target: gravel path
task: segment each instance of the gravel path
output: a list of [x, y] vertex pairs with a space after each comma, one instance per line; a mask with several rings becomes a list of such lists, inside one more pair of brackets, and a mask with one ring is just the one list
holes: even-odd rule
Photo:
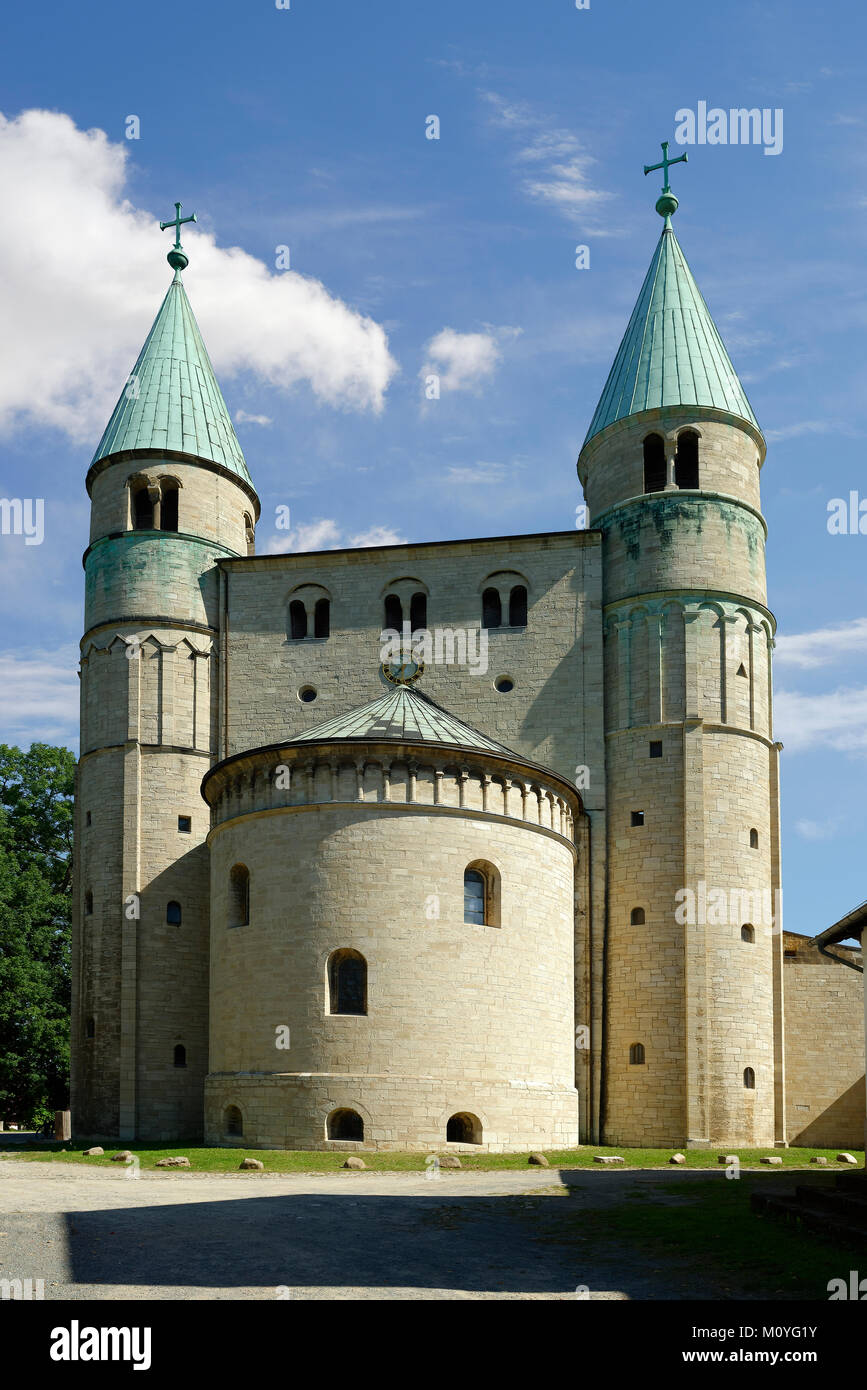
[[0, 1278], [43, 1278], [46, 1299], [534, 1299], [575, 1300], [577, 1286], [588, 1286], [590, 1299], [679, 1299], [717, 1296], [712, 1285], [697, 1288], [695, 1270], [651, 1269], [631, 1249], [576, 1240], [562, 1243], [564, 1213], [619, 1204], [631, 1192], [642, 1191], [648, 1200], [665, 1200], [666, 1172], [598, 1172], [583, 1170], [502, 1170], [485, 1173], [442, 1170], [435, 1181], [415, 1173], [343, 1172], [307, 1175], [142, 1173], [136, 1181], [107, 1169], [0, 1159]]

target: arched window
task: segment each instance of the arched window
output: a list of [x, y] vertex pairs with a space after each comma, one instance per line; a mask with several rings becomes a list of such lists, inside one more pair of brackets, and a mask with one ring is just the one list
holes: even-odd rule
[[699, 436], [694, 430], [684, 430], [678, 436], [675, 463], [675, 480], [679, 488], [697, 489], [699, 485]]
[[93, 896], [92, 891], [89, 890], [85, 892], [84, 905], [84, 910], [86, 915], [92, 915], [93, 911]]
[[482, 1126], [477, 1116], [466, 1112], [461, 1112], [453, 1115], [447, 1120], [446, 1138], [447, 1142], [471, 1144], [478, 1144], [482, 1142]]
[[746, 1067], [743, 1074], [744, 1087], [748, 1089], [755, 1089], [755, 1073], [753, 1068]]
[[643, 445], [644, 469], [644, 489], [645, 493], [664, 490], [666, 482], [666, 469], [665, 448], [663, 439], [660, 435], [653, 433], [644, 438]]
[[500, 875], [498, 869], [492, 864], [486, 861], [475, 861], [466, 867], [464, 874], [464, 922], [497, 927], [500, 927]]
[[95, 1020], [93, 1017], [89, 1017], [86, 1022], [86, 1039], [92, 1039], [95, 1037]]
[[315, 602], [314, 617], [314, 634], [316, 638], [328, 638], [330, 634], [330, 600], [326, 598], [320, 598]]
[[179, 510], [179, 490], [175, 482], [163, 482], [162, 487], [162, 492], [160, 518], [161, 530], [178, 532]]
[[645, 1064], [645, 1049], [643, 1043], [635, 1043], [630, 1046], [629, 1053], [629, 1061], [630, 1065], [641, 1065]]
[[484, 876], [478, 870], [466, 870], [464, 876], [464, 918], [465, 922], [480, 924], [485, 924], [486, 888]]
[[328, 971], [329, 993], [329, 1012], [333, 1015], [367, 1015], [367, 965], [363, 956], [355, 950], [342, 949], [333, 953], [329, 960]]
[[224, 1112], [224, 1131], [227, 1136], [234, 1137], [239, 1137], [243, 1135], [243, 1118], [240, 1109], [236, 1106], [228, 1106]]
[[754, 927], [750, 924], [745, 924], [741, 926], [741, 939], [745, 942], [754, 943], [755, 937]]
[[249, 870], [242, 864], [236, 864], [231, 868], [229, 882], [229, 927], [236, 927], [249, 925], [250, 891], [250, 877]]
[[403, 616], [402, 604], [399, 595], [390, 593], [385, 597], [384, 606], [384, 628], [402, 632]]
[[171, 901], [167, 903], [166, 914], [166, 922], [170, 925], [181, 925], [182, 921], [182, 911], [180, 903], [176, 901]]
[[174, 1065], [177, 1069], [186, 1067], [186, 1050], [183, 1044], [177, 1044], [174, 1048]]
[[427, 596], [422, 592], [417, 592], [412, 595], [410, 602], [410, 625], [413, 632], [427, 628]]
[[749, 832], [749, 845], [751, 849], [758, 849], [759, 845], [759, 838], [757, 829], [751, 828]]
[[645, 910], [640, 907], [636, 907], [631, 910], [630, 919], [630, 925], [641, 925], [645, 924]]
[[482, 627], [486, 629], [491, 628], [499, 628], [502, 624], [502, 607], [500, 595], [497, 589], [490, 587], [484, 590], [482, 597]]
[[307, 635], [307, 613], [305, 605], [302, 601], [297, 599], [290, 602], [290, 634], [292, 640], [304, 639]]
[[528, 599], [526, 586], [520, 585], [511, 588], [509, 603], [509, 627], [525, 627], [527, 623], [527, 607]]
[[364, 1141], [364, 1125], [362, 1117], [356, 1112], [350, 1109], [343, 1108], [333, 1111], [327, 1118], [327, 1139], [332, 1140]]
[[255, 554], [255, 526], [251, 515], [245, 512], [243, 515], [247, 552], [248, 556]]
[[133, 493], [133, 529], [154, 529], [153, 504], [146, 486], [141, 486]]

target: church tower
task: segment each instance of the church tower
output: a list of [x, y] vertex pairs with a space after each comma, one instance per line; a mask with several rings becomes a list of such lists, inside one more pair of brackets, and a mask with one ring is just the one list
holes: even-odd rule
[[765, 454], [763, 435], [671, 226], [677, 203], [668, 181], [668, 146], [663, 145], [664, 189], [655, 207], [664, 220], [662, 234], [579, 457], [578, 470], [588, 503], [590, 526], [602, 532], [606, 704], [607, 862], [602, 1060], [599, 1111], [601, 1139], [626, 1146], [663, 1144], [764, 1146], [783, 1141], [780, 875], [777, 752], [772, 726], [771, 655], [775, 622], [765, 603], [765, 521], [760, 511], [759, 478]]
[[220, 712], [218, 635], [223, 630], [218, 560], [251, 554], [259, 502], [181, 279], [188, 262], [180, 243], [181, 217], [177, 206], [175, 245], [167, 257], [175, 276], [93, 458], [86, 482], [91, 501], [90, 543], [84, 557], [86, 592], [81, 664], [81, 751], [76, 802], [76, 885], [73, 940], [72, 1105], [77, 1134], [158, 1140], [200, 1136], [208, 1041], [209, 815], [198, 787], [217, 755]]

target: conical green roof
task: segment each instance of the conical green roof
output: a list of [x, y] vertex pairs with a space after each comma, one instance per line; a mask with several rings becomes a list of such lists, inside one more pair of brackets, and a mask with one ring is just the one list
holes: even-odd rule
[[101, 459], [125, 450], [145, 450], [158, 453], [173, 451], [218, 464], [252, 485], [245, 460], [178, 270], [177, 271], [96, 451], [91, 466]]
[[718, 408], [748, 421], [758, 429], [756, 418], [668, 219], [592, 421], [585, 442], [616, 421], [649, 409], [681, 405], [696, 405]]
[[348, 740], [360, 742], [377, 742], [388, 741], [438, 743], [515, 758], [518, 754], [467, 725], [411, 686], [401, 685], [366, 705], [343, 715], [336, 716], [288, 740], [288, 744]]

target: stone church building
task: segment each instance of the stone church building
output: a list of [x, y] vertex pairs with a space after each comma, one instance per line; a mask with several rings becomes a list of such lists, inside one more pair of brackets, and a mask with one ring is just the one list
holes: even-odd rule
[[[766, 442], [671, 226], [677, 204], [667, 187], [657, 205], [664, 227], [577, 462], [589, 514], [586, 530], [273, 555], [255, 553], [260, 503], [183, 286], [180, 237], [168, 257], [175, 276], [94, 456], [85, 482], [92, 503], [82, 647], [73, 970], [73, 1129], [78, 1136], [268, 1147], [521, 1150], [603, 1142], [637, 1146], [774, 1146], [809, 1132], [811, 1143], [858, 1143], [864, 1114], [833, 1108], [857, 1079], [823, 1069], [816, 1094], [805, 1060], [831, 1009], [861, 1011], [830, 968], [799, 975], [797, 1032], [788, 1037], [785, 975], [799, 965], [780, 924], [779, 751], [772, 725], [773, 617], [767, 606], [760, 480]], [[383, 659], [383, 630], [428, 634], [435, 659]], [[487, 668], [462, 658], [486, 634]], [[855, 1026], [849, 1067], [864, 1068]], [[787, 1095], [787, 1068], [798, 1077], [797, 1101]]]

